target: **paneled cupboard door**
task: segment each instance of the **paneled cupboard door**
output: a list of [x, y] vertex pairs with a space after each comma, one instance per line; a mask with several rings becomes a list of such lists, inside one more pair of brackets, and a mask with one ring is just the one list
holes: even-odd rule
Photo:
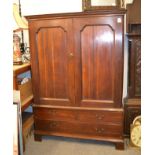
[[73, 36], [72, 31], [72, 19], [62, 19], [50, 20], [46, 19], [48, 20], [43, 20], [31, 21], [29, 25], [30, 29], [31, 54], [32, 60], [32, 71], [35, 101], [36, 104], [59, 105], [67, 106], [72, 105], [73, 107], [75, 102], [74, 85], [74, 60], [73, 39], [69, 36]]
[[123, 77], [123, 42], [122, 44], [123, 36], [123, 17], [118, 15], [118, 16], [91, 17], [83, 18], [77, 18], [73, 20], [74, 25], [75, 45], [75, 75], [76, 101], [80, 106], [97, 107], [121, 107], [122, 101], [122, 91], [123, 83], [122, 85]]

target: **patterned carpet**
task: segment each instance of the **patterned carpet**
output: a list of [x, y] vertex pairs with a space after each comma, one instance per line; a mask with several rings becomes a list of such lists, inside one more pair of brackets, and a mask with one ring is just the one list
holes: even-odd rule
[[114, 144], [105, 142], [90, 140], [82, 140], [69, 138], [57, 137], [43, 137], [42, 142], [38, 142], [34, 141], [33, 136], [33, 135], [29, 137], [28, 138], [26, 142], [26, 149], [24, 153], [24, 155], [140, 155], [141, 153], [140, 149], [134, 148], [129, 145], [129, 141], [127, 138], [125, 141], [125, 150], [121, 151], [120, 150], [116, 150]]

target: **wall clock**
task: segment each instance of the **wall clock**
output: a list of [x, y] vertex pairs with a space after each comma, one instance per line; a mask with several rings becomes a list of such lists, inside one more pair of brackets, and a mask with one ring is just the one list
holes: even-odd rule
[[137, 116], [133, 121], [133, 122], [130, 127], [131, 130], [130, 135], [130, 141], [132, 146], [139, 147], [140, 149], [141, 145], [141, 116]]

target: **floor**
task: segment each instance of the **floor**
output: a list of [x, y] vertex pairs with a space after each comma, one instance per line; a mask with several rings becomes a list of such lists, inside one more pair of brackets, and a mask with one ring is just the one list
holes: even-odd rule
[[128, 139], [125, 139], [125, 149], [124, 151], [116, 150], [114, 145], [110, 143], [98, 141], [90, 140], [84, 140], [68, 138], [58, 137], [43, 137], [42, 142], [38, 142], [34, 141], [33, 136], [34, 135], [32, 135], [28, 137], [26, 144], [26, 149], [24, 153], [24, 155], [140, 155], [141, 153], [140, 149], [134, 148], [130, 146], [129, 141]]

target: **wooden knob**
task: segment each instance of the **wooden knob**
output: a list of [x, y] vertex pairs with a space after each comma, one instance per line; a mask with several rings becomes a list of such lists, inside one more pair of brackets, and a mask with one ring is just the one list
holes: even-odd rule
[[69, 55], [69, 57], [73, 57], [74, 56], [72, 52], [70, 52]]
[[96, 115], [96, 117], [98, 120], [102, 120], [104, 117], [104, 115]]
[[105, 129], [103, 128], [95, 128], [96, 132], [102, 134], [100, 133], [104, 133]]
[[51, 115], [52, 114], [55, 114], [57, 112], [54, 110], [50, 110]]
[[51, 122], [50, 125], [50, 127], [54, 127], [58, 124], [55, 122]]
[[101, 128], [102, 133], [106, 130], [103, 128]]

